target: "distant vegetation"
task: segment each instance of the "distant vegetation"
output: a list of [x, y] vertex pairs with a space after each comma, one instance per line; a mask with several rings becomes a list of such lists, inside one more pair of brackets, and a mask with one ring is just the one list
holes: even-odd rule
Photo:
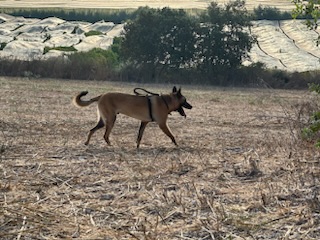
[[[137, 10], [128, 8], [129, 9], [71, 9], [49, 8], [23, 8], [19, 9], [15, 8], [4, 8], [0, 10], [1, 13], [6, 13], [15, 16], [23, 16], [29, 18], [33, 18], [44, 19], [48, 17], [57, 17], [69, 21], [84, 21], [94, 23], [103, 20], [113, 22], [117, 24], [125, 22], [132, 19], [136, 18], [137, 14]], [[259, 20], [263, 19], [270, 20], [285, 20], [292, 19], [292, 15], [291, 12], [284, 12], [274, 7], [271, 7], [259, 5], [258, 7], [253, 10], [250, 14], [252, 20]], [[193, 9], [183, 10], [190, 15], [196, 15], [200, 14], [206, 10]], [[308, 17], [307, 15], [302, 17], [304, 18]], [[302, 16], [297, 16], [299, 19]]]
[[283, 12], [276, 8], [272, 7], [264, 7], [260, 5], [256, 8], [254, 8], [252, 15], [252, 20], [264, 20], [262, 19], [271, 20], [285, 20], [292, 19], [291, 13], [289, 12]]
[[54, 50], [68, 52], [75, 52], [78, 50], [73, 47], [74, 46], [68, 47], [64, 47], [60, 46], [62, 47], [45, 47], [44, 50], [44, 54], [50, 51], [50, 50]]
[[[191, 84], [210, 84], [224, 86], [256, 86], [266, 85], [277, 88], [306, 88], [310, 82], [317, 82], [320, 76], [319, 72], [307, 73], [290, 73], [275, 69], [266, 69], [263, 63], [257, 63], [247, 67], [241, 65], [241, 60], [246, 57], [255, 40], [253, 36], [243, 30], [250, 26], [250, 20], [265, 19], [277, 20], [284, 19], [291, 19], [291, 15], [269, 7], [264, 8], [260, 6], [250, 13], [244, 9], [242, 0], [227, 4], [224, 8], [213, 3], [205, 10], [191, 13], [183, 10], [176, 10], [168, 8], [160, 9], [153, 9], [146, 7], [135, 10], [76, 10], [48, 9], [6, 10], [7, 13], [18, 16], [41, 18], [53, 16], [68, 20], [78, 20], [92, 22], [103, 20], [117, 23], [126, 22], [125, 34], [114, 39], [114, 43], [109, 50], [95, 49], [88, 52], [78, 52], [72, 47], [56, 47], [55, 50], [69, 51], [67, 58], [63, 57], [55, 58], [44, 61], [37, 60], [27, 61], [0, 59], [0, 74], [10, 76], [28, 76], [73, 79], [86, 79], [138, 82], [169, 82]], [[99, 32], [88, 32], [89, 35], [102, 34]], [[45, 48], [44, 53], [52, 49]], [[6, 45], [1, 44], [1, 49]]]
[[103, 20], [113, 22], [117, 24], [122, 23], [126, 21], [135, 17], [136, 13], [135, 9], [127, 9], [123, 10], [113, 9], [70, 9], [48, 8], [43, 8], [17, 9], [4, 8], [0, 10], [0, 12], [9, 14], [13, 16], [23, 16], [29, 18], [33, 18], [44, 19], [48, 17], [55, 17], [63, 19], [67, 21], [84, 21], [94, 23]]
[[0, 44], [0, 50], [3, 50], [7, 44], [8, 43], [3, 43], [5, 42], [1, 43]]
[[93, 30], [85, 33], [84, 34], [86, 37], [91, 36], [98, 35], [102, 35], [103, 33], [99, 31]]

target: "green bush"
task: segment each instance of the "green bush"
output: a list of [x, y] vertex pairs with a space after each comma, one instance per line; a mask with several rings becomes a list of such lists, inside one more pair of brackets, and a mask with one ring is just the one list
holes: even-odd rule
[[119, 63], [119, 58], [117, 54], [110, 50], [105, 50], [96, 48], [86, 52], [78, 52], [71, 54], [68, 58], [70, 62], [69, 66], [70, 68], [70, 73], [72, 76], [72, 78], [81, 79], [112, 80], [114, 74], [116, 73], [116, 69]]
[[61, 46], [59, 47], [45, 47], [44, 50], [44, 54], [45, 54], [51, 50], [54, 50], [68, 52], [75, 52], [78, 50], [76, 49], [72, 46], [68, 47]]
[[[309, 133], [311, 135], [308, 135], [312, 137], [316, 136], [316, 147], [320, 147], [320, 138], [319, 134], [320, 130], [320, 111], [318, 111], [312, 114], [311, 119], [312, 120], [310, 124], [307, 128], [304, 129], [304, 131]], [[320, 86], [319, 84], [311, 83], [310, 86], [311, 91], [315, 92], [318, 94], [320, 94]]]
[[274, 7], [264, 7], [260, 5], [256, 8], [254, 8], [253, 13], [253, 20], [283, 20], [292, 19], [291, 13], [287, 12], [282, 12], [278, 9]]
[[86, 36], [86, 37], [98, 35], [103, 35], [103, 33], [99, 31], [93, 30], [90, 31], [83, 34]]
[[[31, 76], [68, 79], [99, 80], [119, 80], [117, 79], [119, 60], [118, 55], [111, 50], [93, 49], [91, 51], [85, 52], [75, 52], [70, 54], [67, 58], [61, 57], [51, 58], [47, 60], [40, 60], [26, 61], [14, 59], [0, 59], [0, 75], [9, 76], [26, 76], [26, 72], [29, 77]], [[65, 48], [53, 48], [56, 49], [65, 51]]]
[[6, 47], [7, 43], [3, 42], [1, 43], [0, 44], [0, 50], [2, 50]]

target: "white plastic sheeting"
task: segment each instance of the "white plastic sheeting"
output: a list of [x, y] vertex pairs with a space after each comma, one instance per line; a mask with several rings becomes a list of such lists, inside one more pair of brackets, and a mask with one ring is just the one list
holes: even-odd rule
[[267, 68], [276, 68], [291, 71], [304, 71], [320, 69], [320, 64], [319, 60], [320, 54], [320, 49], [315, 42], [318, 36], [317, 32], [309, 30], [302, 20], [271, 21], [263, 20], [253, 22], [253, 26], [251, 30], [252, 33], [257, 36], [258, 43], [253, 48], [250, 53], [251, 62], [257, 62], [259, 61], [266, 64]]
[[[54, 17], [47, 18], [42, 20], [36, 19], [29, 19], [21, 17], [15, 17], [5, 14], [0, 14], [0, 43], [6, 46], [0, 52], [0, 57], [28, 60], [37, 59], [46, 59], [50, 57], [56, 57], [66, 54], [66, 52], [51, 50], [45, 54], [44, 51], [45, 47], [73, 47], [79, 51], [88, 51], [94, 48], [108, 49], [113, 42], [113, 38], [120, 35], [120, 34], [123, 29], [123, 24], [116, 25], [111, 22], [100, 21], [93, 24], [86, 22], [70, 21], [70, 22]], [[91, 31], [97, 31], [101, 32], [101, 35], [88, 36], [85, 34]]]
[[[123, 30], [123, 24], [116, 24], [108, 22], [100, 21], [93, 24], [86, 22], [68, 22], [59, 18], [51, 17], [43, 20], [35, 19], [28, 19], [21, 17], [14, 17], [4, 14], [0, 14], [0, 42], [2, 46], [6, 45], [0, 52], [0, 57], [3, 57], [28, 60], [35, 59], [44, 59], [69, 54], [61, 51], [51, 50], [44, 54], [44, 47], [69, 47], [73, 46], [78, 51], [88, 51], [94, 48], [108, 49], [113, 42], [113, 38], [120, 35]], [[320, 48], [314, 43], [320, 33], [308, 29], [302, 20], [270, 21], [262, 20], [260, 21], [254, 21], [251, 30], [252, 34], [257, 36], [258, 43], [254, 45], [250, 53], [250, 60], [246, 59], [244, 63], [246, 65], [257, 62], [262, 62], [269, 68], [275, 68], [290, 71], [304, 71], [320, 69]], [[84, 34], [90, 31], [100, 31], [102, 35], [87, 36]]]

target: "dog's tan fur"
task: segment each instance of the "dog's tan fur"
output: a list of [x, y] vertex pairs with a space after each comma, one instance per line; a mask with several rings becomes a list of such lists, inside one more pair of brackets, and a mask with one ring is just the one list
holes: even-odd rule
[[[104, 137], [105, 141], [110, 145], [109, 135], [113, 127], [118, 113], [121, 113], [140, 120], [141, 122], [137, 139], [137, 148], [139, 148], [140, 142], [145, 128], [148, 123], [152, 121], [157, 122], [159, 126], [166, 135], [169, 136], [173, 143], [177, 145], [176, 141], [171, 131], [167, 125], [167, 119], [170, 112], [177, 110], [183, 106], [191, 110], [191, 105], [187, 103], [186, 98], [181, 93], [181, 89], [177, 90], [174, 86], [172, 93], [159, 96], [149, 96], [151, 107], [148, 106], [148, 98], [145, 96], [139, 96], [121, 93], [107, 93], [88, 100], [82, 100], [81, 98], [89, 92], [82, 92], [73, 98], [75, 105], [82, 107], [88, 106], [94, 102], [97, 102], [98, 112], [98, 121], [96, 126], [90, 130], [85, 145], [89, 144], [90, 138], [95, 131], [105, 126], [106, 126]], [[149, 113], [151, 109], [152, 113]], [[182, 109], [183, 114], [185, 115]]]

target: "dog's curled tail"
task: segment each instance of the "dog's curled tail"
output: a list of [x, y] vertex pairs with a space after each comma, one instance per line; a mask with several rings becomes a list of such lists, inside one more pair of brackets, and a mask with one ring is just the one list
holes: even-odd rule
[[81, 92], [76, 96], [73, 98], [73, 103], [77, 106], [84, 107], [88, 106], [94, 102], [98, 101], [100, 99], [101, 95], [96, 97], [89, 100], [81, 100], [81, 96], [82, 97], [88, 94], [88, 91], [84, 91], [82, 92]]

